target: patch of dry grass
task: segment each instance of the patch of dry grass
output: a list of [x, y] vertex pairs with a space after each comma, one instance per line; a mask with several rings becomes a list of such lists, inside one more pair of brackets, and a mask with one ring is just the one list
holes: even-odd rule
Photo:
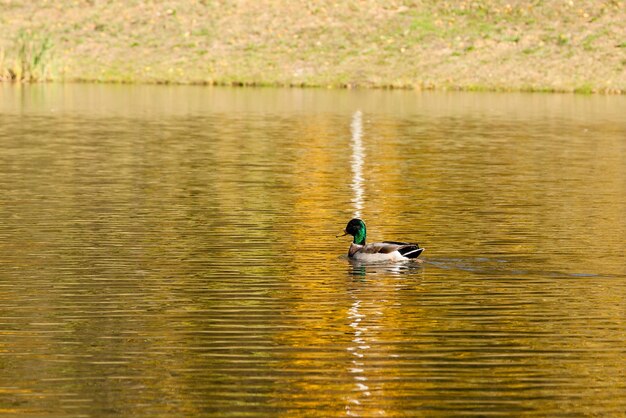
[[307, 1], [273, 0], [192, 1], [84, 0], [30, 1], [0, 0], [0, 75], [6, 79], [15, 56], [16, 34], [25, 33], [47, 37], [55, 48], [45, 58], [54, 60], [40, 78], [112, 82], [204, 83], [248, 85], [344, 86], [553, 91], [606, 92], [626, 92], [626, 11], [623, 1], [555, 0], [548, 2], [537, 0], [486, 0], [443, 2], [432, 0], [311, 0]]

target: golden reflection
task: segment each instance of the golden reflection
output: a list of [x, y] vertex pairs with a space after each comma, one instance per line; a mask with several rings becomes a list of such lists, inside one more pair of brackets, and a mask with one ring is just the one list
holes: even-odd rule
[[[0, 284], [0, 402], [14, 415], [52, 411], [56, 414], [187, 416], [260, 413], [270, 416], [362, 416], [448, 413], [454, 415], [492, 413], [559, 415], [565, 409], [600, 415], [623, 410], [624, 278], [626, 150], [623, 139], [623, 103], [615, 98], [520, 96], [410, 95], [397, 92], [251, 91], [69, 86], [21, 87], [8, 93], [2, 85], [3, 97], [22, 97], [0, 102], [0, 197], [0, 260], [3, 269]], [[346, 242], [333, 237], [357, 211], [380, 239], [415, 240], [427, 248], [424, 264], [368, 265], [349, 262]]]

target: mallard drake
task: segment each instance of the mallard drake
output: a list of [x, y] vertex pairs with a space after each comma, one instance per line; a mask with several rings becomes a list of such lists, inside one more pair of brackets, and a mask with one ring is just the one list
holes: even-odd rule
[[360, 261], [370, 261], [374, 262], [389, 261], [399, 261], [413, 259], [417, 258], [424, 250], [419, 244], [390, 241], [366, 244], [366, 228], [365, 223], [360, 219], [356, 218], [349, 221], [342, 235], [338, 235], [337, 237], [348, 235], [352, 235], [354, 239], [350, 246], [348, 253], [349, 258]]

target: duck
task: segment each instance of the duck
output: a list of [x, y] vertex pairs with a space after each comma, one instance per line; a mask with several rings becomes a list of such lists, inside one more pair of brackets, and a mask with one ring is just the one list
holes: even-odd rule
[[393, 241], [386, 241], [366, 244], [366, 226], [364, 221], [358, 218], [354, 218], [349, 221], [342, 235], [336, 235], [339, 237], [349, 235], [353, 236], [353, 241], [349, 247], [348, 258], [353, 260], [369, 262], [406, 261], [415, 259], [425, 250], [417, 244]]

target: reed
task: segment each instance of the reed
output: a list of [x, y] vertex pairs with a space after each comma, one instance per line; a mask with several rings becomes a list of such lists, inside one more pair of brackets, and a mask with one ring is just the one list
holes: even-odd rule
[[18, 33], [14, 39], [12, 47], [7, 49], [0, 47], [0, 79], [18, 82], [30, 82], [43, 81], [50, 78], [49, 70], [50, 72], [53, 45], [49, 35], [22, 29]]

